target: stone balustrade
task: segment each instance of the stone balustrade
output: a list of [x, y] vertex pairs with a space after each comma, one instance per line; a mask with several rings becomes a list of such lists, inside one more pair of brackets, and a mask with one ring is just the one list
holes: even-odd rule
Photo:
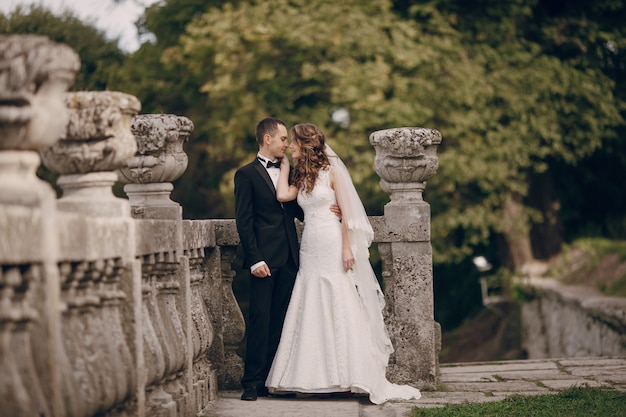
[[[181, 205], [171, 200], [172, 182], [185, 172], [187, 159], [182, 147], [194, 129], [192, 121], [179, 115], [138, 115], [141, 105], [134, 96], [112, 91], [66, 93], [80, 64], [72, 49], [39, 36], [0, 36], [0, 414], [8, 416], [136, 416], [165, 417], [194, 416], [202, 412], [222, 389], [238, 389], [244, 363], [237, 352], [245, 335], [245, 319], [233, 292], [239, 239], [233, 219], [183, 220]], [[436, 386], [441, 333], [433, 315], [432, 266], [429, 205], [421, 199], [425, 183], [437, 170], [436, 146], [442, 141], [436, 129], [401, 128], [375, 132], [369, 138], [377, 153], [375, 167], [391, 197], [383, 216], [371, 218], [382, 261], [386, 306], [385, 317], [395, 349], [388, 372], [389, 380], [432, 388]], [[34, 175], [42, 160], [48, 169], [59, 174], [58, 183], [64, 193], [58, 199], [51, 186]], [[118, 179], [129, 199], [116, 197], [111, 188]]]

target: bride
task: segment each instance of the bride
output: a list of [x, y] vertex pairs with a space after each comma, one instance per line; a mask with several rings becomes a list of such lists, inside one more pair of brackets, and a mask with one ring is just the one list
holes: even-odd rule
[[[265, 384], [271, 392], [329, 393], [346, 392], [368, 394], [372, 403], [379, 404], [391, 399], [419, 399], [421, 395], [418, 389], [405, 385], [396, 385], [385, 379], [387, 364], [393, 348], [385, 327], [382, 314], [385, 299], [369, 262], [369, 247], [374, 233], [344, 164], [325, 142], [325, 134], [314, 124], [298, 124], [290, 130], [292, 157], [297, 161], [290, 180], [288, 159], [283, 157], [277, 188], [277, 199], [282, 202], [296, 199], [304, 211], [305, 224], [300, 246], [300, 267], [283, 327], [279, 346]], [[340, 219], [327, 208], [336, 201], [344, 218]]]

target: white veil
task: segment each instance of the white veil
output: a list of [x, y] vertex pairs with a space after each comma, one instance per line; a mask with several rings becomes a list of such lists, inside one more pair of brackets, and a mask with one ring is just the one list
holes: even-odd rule
[[390, 353], [394, 351], [384, 323], [383, 310], [385, 305], [384, 296], [374, 272], [369, 261], [369, 247], [374, 237], [374, 233], [362, 203], [355, 188], [350, 175], [343, 162], [327, 143], [324, 150], [329, 158], [338, 202], [342, 213], [342, 220], [347, 226], [351, 247], [355, 260], [353, 268], [354, 278], [374, 339], [378, 351], [381, 356], [382, 365], [386, 368]]

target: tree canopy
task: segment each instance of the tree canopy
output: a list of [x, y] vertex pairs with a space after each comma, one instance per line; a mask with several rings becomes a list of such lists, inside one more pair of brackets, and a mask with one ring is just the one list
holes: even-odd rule
[[[416, 126], [435, 128], [443, 134], [439, 171], [429, 182], [424, 197], [432, 206], [432, 239], [436, 263], [460, 262], [481, 251], [497, 252], [502, 264], [514, 270], [533, 257], [547, 258], [559, 250], [562, 240], [583, 231], [624, 236], [626, 199], [611, 170], [624, 167], [625, 59], [625, 3], [620, 0], [601, 0], [597, 2], [550, 0], [478, 1], [446, 0], [424, 1], [400, 0], [345, 1], [307, 0], [219, 1], [165, 0], [150, 6], [138, 24], [142, 31], [154, 32], [156, 43], [144, 43], [138, 51], [126, 57], [99, 32], [67, 15], [55, 19], [44, 10], [36, 8], [0, 18], [0, 28], [7, 33], [41, 32], [78, 50], [86, 70], [74, 87], [80, 89], [115, 89], [136, 95], [142, 102], [142, 113], [175, 113], [192, 119], [196, 128], [187, 147], [189, 170], [176, 182], [173, 197], [183, 205], [186, 218], [233, 217], [232, 172], [255, 154], [254, 127], [257, 120], [271, 114], [289, 123], [310, 122], [320, 125], [347, 164], [370, 214], [380, 214], [388, 196], [380, 189], [373, 165], [374, 151], [367, 138], [372, 131], [391, 127]], [[334, 110], [347, 110], [350, 122], [343, 125], [332, 120]], [[584, 195], [586, 186], [602, 197], [602, 205]]]
[[[553, 175], [561, 175], [596, 153], [605, 142], [617, 137], [615, 129], [622, 125], [619, 98], [614, 97], [615, 81], [590, 59], [586, 61], [555, 53], [557, 17], [548, 14], [554, 5], [538, 1], [517, 1], [504, 4], [487, 0], [474, 7], [456, 1], [394, 3], [384, 0], [335, 2], [323, 0], [301, 1], [276, 0], [259, 2], [223, 2], [184, 16], [185, 31], [167, 30], [158, 65], [168, 73], [176, 73], [174, 97], [169, 107], [186, 109], [196, 123], [198, 163], [212, 166], [212, 171], [196, 165], [197, 172], [203, 172], [207, 191], [219, 180], [219, 193], [193, 213], [232, 215], [232, 172], [256, 151], [252, 130], [255, 121], [267, 115], [279, 116], [290, 124], [306, 120], [321, 125], [350, 168], [370, 214], [378, 214], [387, 198], [379, 189], [373, 167], [374, 152], [367, 139], [372, 131], [389, 127], [408, 126], [434, 127], [441, 131], [445, 140], [439, 151], [441, 168], [426, 189], [426, 197], [433, 207], [433, 241], [436, 261], [445, 262], [462, 259], [500, 235], [510, 267], [519, 267], [533, 253], [528, 240], [526, 258], [515, 259], [514, 254], [525, 250], [518, 238], [529, 239], [533, 225], [543, 223], [555, 213], [542, 206], [558, 204]], [[350, 124], [344, 127], [332, 123], [332, 111], [339, 108], [350, 112]], [[147, 28], [156, 19], [162, 9], [154, 8], [146, 18]], [[544, 196], [542, 201], [532, 203], [532, 193]], [[141, 77], [149, 90], [153, 90], [150, 78]], [[164, 100], [154, 97], [165, 108]]]
[[83, 21], [68, 11], [58, 16], [45, 7], [38, 6], [23, 7], [19, 6], [7, 16], [0, 14], [0, 34], [23, 34], [34, 33], [48, 36], [51, 40], [69, 45], [79, 54], [81, 62], [81, 68], [71, 89], [76, 91], [81, 90], [106, 90], [110, 79], [125, 60], [126, 56], [117, 46], [117, 40], [108, 40], [102, 31], [98, 30], [91, 24]]

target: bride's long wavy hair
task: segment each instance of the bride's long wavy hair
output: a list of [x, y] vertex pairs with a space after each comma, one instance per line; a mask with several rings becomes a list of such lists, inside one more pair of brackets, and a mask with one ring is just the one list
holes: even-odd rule
[[307, 193], [311, 193], [320, 170], [330, 165], [328, 157], [325, 151], [325, 145], [326, 139], [324, 134], [320, 128], [313, 124], [297, 124], [290, 129], [290, 134], [292, 138], [300, 147], [301, 156], [297, 161], [292, 174], [292, 184], [296, 186], [299, 190], [303, 190]]

